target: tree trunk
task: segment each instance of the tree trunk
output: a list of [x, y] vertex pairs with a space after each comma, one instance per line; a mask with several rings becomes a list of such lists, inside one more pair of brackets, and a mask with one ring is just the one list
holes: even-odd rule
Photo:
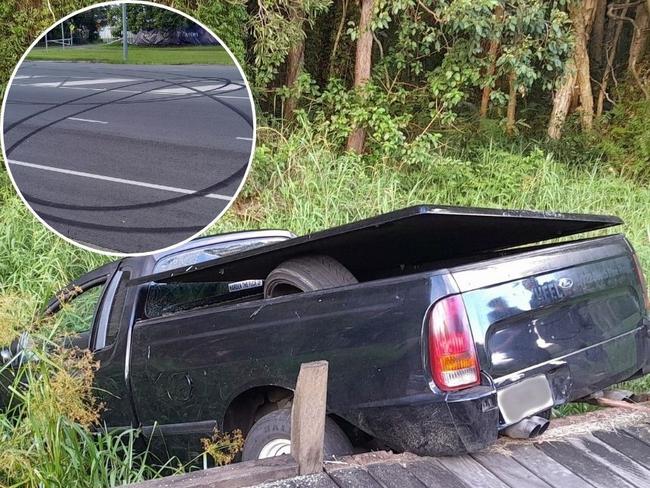
[[514, 71], [511, 71], [508, 77], [509, 89], [509, 96], [507, 108], [506, 133], [509, 135], [513, 135], [515, 131], [516, 127], [516, 108], [517, 104], [516, 75]]
[[[305, 42], [303, 38], [297, 44], [289, 50], [287, 60], [287, 65], [286, 86], [290, 88], [295, 88], [298, 77], [301, 73], [304, 61], [304, 56]], [[285, 100], [284, 107], [284, 117], [287, 121], [292, 119], [297, 105], [297, 96], [291, 96]]]
[[331, 78], [335, 76], [335, 64], [338, 47], [342, 37], [347, 18], [348, 0], [342, 0], [341, 7], [341, 16], [336, 33], [334, 40], [332, 49], [330, 54], [329, 63], [329, 77]]
[[585, 0], [580, 3], [573, 3], [570, 7], [570, 15], [573, 22], [575, 34], [575, 40], [574, 55], [578, 87], [579, 87], [581, 109], [581, 124], [584, 131], [590, 131], [593, 127], [593, 118], [594, 106], [593, 95], [591, 86], [590, 67], [588, 51], [589, 27], [589, 19], [592, 18], [592, 11], [595, 6], [595, 0]]
[[[489, 83], [485, 85], [483, 89], [480, 110], [480, 118], [486, 118], [489, 107], [490, 96], [492, 91], [493, 78], [496, 71], [497, 56], [500, 45], [500, 37], [494, 37], [490, 42], [488, 52], [489, 65], [485, 74], [489, 81]], [[495, 15], [497, 22], [501, 23], [504, 15], [504, 10], [502, 5], [497, 5], [495, 8]]]
[[605, 29], [607, 14], [607, 0], [597, 0], [597, 4], [595, 10], [595, 16], [591, 35], [591, 39], [589, 43], [590, 54], [595, 74], [598, 78], [601, 78], [604, 72], [606, 62]]
[[571, 4], [569, 11], [573, 26], [575, 38], [575, 44], [573, 54], [566, 63], [565, 70], [561, 83], [554, 96], [553, 107], [547, 132], [550, 139], [560, 139], [562, 129], [571, 105], [573, 91], [577, 81], [579, 90], [581, 106], [581, 122], [584, 130], [591, 130], [593, 123], [593, 98], [589, 68], [589, 58], [587, 50], [588, 39], [595, 12], [596, 0], [582, 0]]
[[648, 36], [648, 20], [649, 22], [648, 10], [645, 4], [641, 4], [637, 6], [635, 18], [635, 28], [632, 40], [630, 46], [628, 61], [628, 70], [635, 80], [646, 97], [648, 99], [648, 92], [645, 88], [642, 81], [639, 76], [637, 69], [637, 64], [644, 54]]
[[[374, 4], [374, 0], [360, 0], [361, 12], [359, 26], [359, 35], [356, 46], [355, 68], [354, 75], [354, 88], [359, 89], [365, 85], [370, 78], [372, 62], [372, 47], [373, 37], [370, 24], [372, 20]], [[358, 127], [353, 130], [348, 139], [347, 145], [347, 149], [359, 153], [363, 152], [366, 135], [365, 128]]]
[[[613, 65], [616, 55], [619, 41], [623, 27], [623, 21], [611, 19], [610, 22], [615, 22], [616, 27], [606, 52], [606, 63], [600, 86], [596, 107], [596, 118], [600, 117], [602, 114], [604, 105], [604, 101], [606, 97], [609, 80], [611, 76]], [[627, 13], [628, 7], [626, 7], [621, 10], [620, 16], [625, 17]]]
[[553, 102], [553, 107], [549, 122], [548, 133], [549, 138], [557, 140], [560, 139], [563, 126], [571, 104], [572, 96], [576, 80], [575, 66], [572, 59], [569, 59], [566, 64], [566, 71], [561, 84], [555, 94]]

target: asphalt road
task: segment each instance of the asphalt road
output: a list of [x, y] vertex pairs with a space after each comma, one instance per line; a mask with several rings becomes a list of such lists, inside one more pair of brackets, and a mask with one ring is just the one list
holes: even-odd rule
[[240, 73], [235, 66], [211, 65], [123, 65], [37, 61], [26, 61], [21, 66], [9, 89], [4, 116], [4, 146], [11, 173], [22, 195], [41, 218], [63, 235], [91, 247], [125, 253], [147, 252], [173, 245], [200, 231], [222, 211], [235, 194], [246, 171], [254, 138], [251, 102]]

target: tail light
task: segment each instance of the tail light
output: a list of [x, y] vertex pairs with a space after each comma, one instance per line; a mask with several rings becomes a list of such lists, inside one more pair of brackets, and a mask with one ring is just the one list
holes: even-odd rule
[[632, 255], [634, 260], [636, 272], [641, 286], [641, 291], [643, 295], [644, 302], [646, 311], [650, 311], [650, 298], [648, 294], [648, 290], [647, 283], [644, 276], [638, 256], [633, 251]]
[[475, 348], [468, 320], [462, 298], [458, 295], [453, 295], [438, 301], [430, 312], [429, 321], [429, 355], [431, 371], [434, 381], [441, 390], [452, 391], [480, 384], [480, 371]]

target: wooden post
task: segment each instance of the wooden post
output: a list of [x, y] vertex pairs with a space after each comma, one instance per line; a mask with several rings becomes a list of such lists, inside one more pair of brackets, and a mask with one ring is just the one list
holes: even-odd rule
[[300, 476], [322, 472], [323, 456], [324, 432], [326, 416], [326, 405], [328, 370], [328, 361], [317, 361], [302, 364], [300, 369], [293, 401], [291, 419], [291, 454], [298, 464]]

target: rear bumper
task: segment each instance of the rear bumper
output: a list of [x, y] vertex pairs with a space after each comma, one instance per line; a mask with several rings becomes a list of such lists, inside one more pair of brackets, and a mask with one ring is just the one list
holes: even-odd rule
[[432, 401], [431, 395], [425, 395], [403, 399], [394, 404], [361, 408], [343, 415], [361, 429], [374, 436], [395, 450], [406, 451], [421, 455], [452, 455], [481, 450], [495, 442], [498, 436], [499, 412], [496, 399], [496, 390], [490, 386], [480, 386], [461, 392], [447, 394], [438, 401]]
[[641, 327], [632, 331], [598, 344], [583, 348], [570, 354], [495, 380], [485, 377], [484, 385], [453, 393], [415, 396], [356, 409], [342, 416], [358, 427], [382, 441], [393, 449], [413, 452], [420, 455], [452, 455], [480, 450], [495, 442], [501, 429], [507, 426], [502, 420], [497, 402], [497, 390], [511, 384], [534, 376], [545, 375], [549, 382], [555, 407], [581, 398], [637, 375], [650, 367], [650, 338], [647, 327]]
[[549, 360], [524, 370], [495, 379], [494, 384], [498, 390], [520, 380], [542, 374], [546, 375], [550, 383], [555, 406], [579, 399], [628, 379], [647, 369], [650, 358], [650, 344], [647, 327], [645, 325], [599, 343], [588, 346], [566, 355]]

